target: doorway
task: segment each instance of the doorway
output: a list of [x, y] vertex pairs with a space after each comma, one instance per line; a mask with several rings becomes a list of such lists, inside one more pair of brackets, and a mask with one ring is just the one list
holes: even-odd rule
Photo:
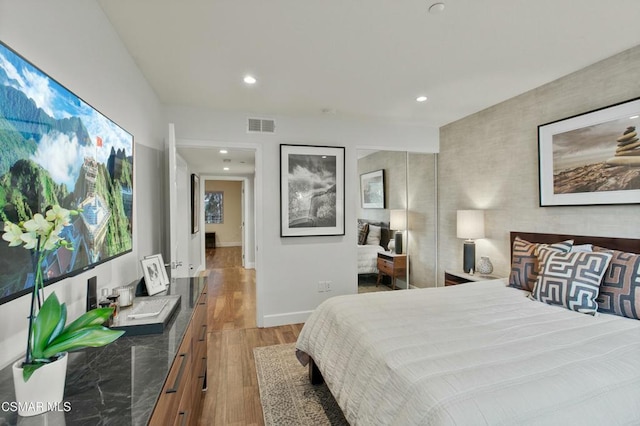
[[[216, 233], [211, 246], [218, 250], [216, 262], [220, 260], [222, 266], [237, 265], [232, 268], [224, 268], [225, 274], [211, 274], [216, 278], [210, 282], [217, 282], [219, 277], [231, 273], [234, 279], [249, 284], [242, 286], [242, 291], [249, 292], [242, 297], [254, 301], [247, 306], [252, 306], [251, 312], [246, 310], [240, 315], [244, 317], [251, 316], [251, 320], [245, 322], [260, 326], [260, 307], [258, 303], [260, 284], [260, 254], [257, 249], [262, 237], [260, 224], [262, 219], [260, 208], [261, 204], [260, 165], [262, 152], [260, 145], [250, 144], [234, 144], [233, 149], [216, 142], [206, 141], [177, 140], [177, 152], [188, 164], [189, 172], [197, 174], [200, 179], [200, 197], [203, 201], [200, 206], [201, 230], [196, 237], [199, 249], [191, 260], [199, 265], [198, 270], [208, 274], [209, 261], [207, 254], [207, 233], [206, 214], [204, 204], [206, 185], [207, 181], [234, 182], [241, 187], [239, 215], [241, 219], [235, 225], [235, 236], [226, 237], [217, 230], [207, 230]], [[225, 251], [232, 253], [225, 261], [221, 255]], [[227, 222], [230, 217], [224, 217], [222, 222]], [[232, 255], [234, 250], [240, 253], [236, 256]], [[217, 289], [209, 294], [218, 294]], [[220, 266], [214, 262], [212, 266]], [[233, 259], [240, 258], [239, 262]], [[223, 204], [228, 200], [223, 199]], [[209, 290], [214, 290], [211, 285]]]
[[210, 269], [226, 267], [246, 267], [245, 253], [246, 249], [245, 238], [245, 218], [246, 214], [244, 210], [245, 203], [243, 199], [245, 189], [244, 181], [232, 178], [220, 179], [204, 179], [204, 194], [203, 201], [205, 229], [205, 268]]

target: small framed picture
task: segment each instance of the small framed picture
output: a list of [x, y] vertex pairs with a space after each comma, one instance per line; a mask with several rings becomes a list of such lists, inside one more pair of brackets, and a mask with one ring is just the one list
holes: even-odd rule
[[141, 261], [147, 292], [150, 296], [157, 294], [166, 290], [169, 283], [169, 281], [161, 254], [144, 257]]
[[385, 209], [385, 195], [384, 190], [385, 180], [384, 169], [371, 172], [360, 175], [361, 185], [361, 202], [362, 208], [370, 208]]

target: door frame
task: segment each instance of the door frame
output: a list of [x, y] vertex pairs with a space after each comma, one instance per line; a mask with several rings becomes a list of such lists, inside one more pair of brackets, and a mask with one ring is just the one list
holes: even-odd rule
[[[241, 240], [243, 257], [242, 260], [242, 268], [251, 269], [255, 268], [255, 262], [249, 265], [246, 264], [246, 260], [244, 256], [246, 249], [249, 245], [249, 237], [246, 231], [246, 218], [248, 215], [248, 206], [251, 204], [246, 201], [248, 196], [245, 191], [250, 177], [244, 176], [230, 176], [210, 175], [202, 174], [200, 176], [202, 183], [202, 190], [201, 199], [204, 200], [204, 192], [206, 189], [206, 181], [222, 181], [241, 182], [241, 203], [242, 227], [243, 227]], [[205, 242], [203, 238], [203, 246], [201, 261], [202, 266], [206, 264], [206, 249], [204, 245]], [[254, 234], [255, 236], [255, 226], [252, 226]], [[254, 210], [254, 220], [256, 213]], [[255, 187], [254, 189], [254, 196], [255, 194]], [[206, 227], [206, 222], [204, 226]]]
[[[259, 143], [237, 142], [226, 142], [207, 140], [196, 140], [192, 139], [176, 138], [176, 148], [208, 148], [215, 149], [226, 148], [249, 149], [254, 151], [255, 159], [254, 190], [254, 221], [255, 253], [255, 268], [256, 272], [255, 276], [256, 286], [256, 321], [257, 327], [263, 327], [263, 307], [261, 303], [264, 283], [260, 272], [263, 264], [261, 247], [264, 240], [263, 212], [263, 145]], [[200, 238], [202, 250], [203, 254], [205, 240], [203, 232]]]

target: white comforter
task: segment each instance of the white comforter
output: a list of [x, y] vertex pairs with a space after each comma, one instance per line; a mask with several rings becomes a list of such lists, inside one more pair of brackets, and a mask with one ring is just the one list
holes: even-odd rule
[[297, 348], [313, 358], [351, 425], [450, 425], [591, 424], [595, 425], [640, 424], [640, 321], [604, 314], [595, 317], [529, 300], [524, 292], [506, 287], [504, 280], [498, 280], [439, 288], [332, 297], [316, 309], [306, 323], [298, 339]]
[[358, 245], [358, 274], [378, 273], [377, 264], [377, 253], [385, 251], [383, 247], [379, 245]]

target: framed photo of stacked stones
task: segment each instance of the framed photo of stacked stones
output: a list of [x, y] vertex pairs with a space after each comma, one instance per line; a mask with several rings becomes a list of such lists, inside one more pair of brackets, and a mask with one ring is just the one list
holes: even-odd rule
[[538, 126], [540, 206], [604, 205], [609, 204], [636, 204], [640, 202], [640, 97], [628, 101]]

